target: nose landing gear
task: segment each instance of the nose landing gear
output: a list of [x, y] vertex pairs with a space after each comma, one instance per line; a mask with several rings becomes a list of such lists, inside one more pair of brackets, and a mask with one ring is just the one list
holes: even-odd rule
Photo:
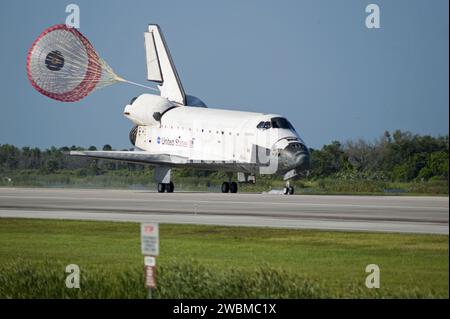
[[294, 193], [294, 187], [290, 186], [288, 187], [284, 187], [283, 192], [284, 195], [293, 195]]
[[286, 185], [283, 190], [283, 194], [286, 195], [293, 195], [294, 193], [294, 187], [290, 185], [289, 180], [286, 184]]

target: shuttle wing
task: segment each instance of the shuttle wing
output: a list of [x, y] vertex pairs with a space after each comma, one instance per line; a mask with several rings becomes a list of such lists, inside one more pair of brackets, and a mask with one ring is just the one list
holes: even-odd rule
[[249, 163], [233, 161], [224, 161], [220, 160], [214, 161], [199, 161], [191, 160], [185, 157], [167, 154], [156, 154], [143, 151], [70, 151], [69, 156], [76, 156], [101, 159], [114, 160], [157, 166], [178, 167], [176, 166], [195, 168], [193, 169], [214, 170], [218, 170], [223, 169], [228, 171], [243, 172], [253, 172], [257, 170], [258, 166], [256, 163]]
[[125, 161], [128, 162], [146, 164], [174, 166], [187, 163], [187, 158], [174, 155], [166, 154], [153, 154], [148, 152], [140, 151], [70, 151], [70, 156], [77, 156], [94, 158]]
[[147, 79], [157, 83], [162, 96], [174, 102], [184, 105], [186, 105], [186, 96], [168, 48], [161, 31], [158, 25], [149, 25], [148, 32], [144, 32], [145, 47], [146, 51], [147, 73]]

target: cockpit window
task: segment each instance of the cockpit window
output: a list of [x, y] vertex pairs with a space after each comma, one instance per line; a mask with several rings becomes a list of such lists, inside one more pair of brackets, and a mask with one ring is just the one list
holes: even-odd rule
[[273, 128], [288, 129], [295, 131], [295, 129], [290, 122], [286, 119], [282, 117], [276, 117], [271, 119], [271, 123]]
[[267, 129], [274, 128], [285, 129], [289, 129], [295, 131], [295, 129], [292, 125], [286, 118], [280, 117], [277, 117], [273, 118], [269, 121], [262, 121], [258, 123], [257, 128], [260, 129]]
[[261, 121], [257, 126], [258, 129], [268, 129], [272, 128], [271, 122], [269, 121]]

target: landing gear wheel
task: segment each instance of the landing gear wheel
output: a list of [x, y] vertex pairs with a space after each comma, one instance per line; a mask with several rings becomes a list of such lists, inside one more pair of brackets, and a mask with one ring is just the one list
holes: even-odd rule
[[160, 193], [164, 193], [164, 192], [166, 188], [166, 184], [162, 183], [158, 183], [157, 191]]
[[283, 193], [284, 195], [288, 195], [289, 193], [289, 188], [288, 187], [284, 187], [283, 189]]
[[238, 189], [238, 186], [236, 182], [231, 182], [230, 185], [230, 192], [233, 193], [237, 193]]
[[173, 182], [169, 182], [171, 183], [166, 184], [166, 190], [168, 193], [172, 193], [174, 190], [174, 186]]
[[226, 182], [224, 182], [221, 187], [222, 194], [223, 193], [228, 193], [230, 190], [230, 183]]
[[293, 186], [289, 186], [288, 189], [288, 193], [289, 195], [293, 195], [294, 193], [294, 187]]

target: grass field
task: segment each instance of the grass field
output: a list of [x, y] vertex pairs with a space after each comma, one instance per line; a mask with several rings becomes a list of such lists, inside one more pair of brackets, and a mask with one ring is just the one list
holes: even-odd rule
[[[160, 255], [158, 259], [158, 287], [154, 295], [160, 298], [228, 298], [373, 298], [387, 297], [402, 298], [449, 298], [449, 236], [369, 233], [355, 233], [256, 228], [183, 225], [160, 225]], [[0, 298], [78, 298], [145, 298], [146, 292], [143, 282], [143, 258], [140, 252], [139, 224], [130, 223], [10, 219], [0, 219]], [[64, 280], [66, 275], [64, 271], [67, 264], [78, 264], [81, 270], [81, 289], [65, 289]], [[364, 267], [369, 264], [378, 264], [381, 271], [381, 289], [367, 289], [364, 284], [367, 274]]]
[[[80, 175], [80, 170], [61, 170], [53, 173], [43, 172], [36, 170], [19, 170], [0, 173], [0, 187], [64, 187], [87, 188], [113, 188], [126, 189], [131, 188], [156, 189], [152, 171], [148, 169], [141, 171], [130, 171], [126, 170], [114, 171], [108, 171], [101, 175]], [[402, 183], [398, 182], [378, 181], [364, 179], [346, 180], [335, 178], [322, 178], [317, 180], [303, 179], [293, 182], [297, 194], [332, 194], [387, 195], [448, 195], [448, 181], [442, 180], [419, 181]], [[216, 172], [207, 177], [184, 176], [174, 168], [173, 178], [177, 191], [189, 191], [220, 192], [220, 188], [223, 181], [229, 179], [224, 172]], [[257, 184], [240, 184], [240, 192], [262, 192], [274, 189], [282, 189], [285, 184], [281, 177], [277, 178], [270, 175], [262, 175], [257, 177]]]

